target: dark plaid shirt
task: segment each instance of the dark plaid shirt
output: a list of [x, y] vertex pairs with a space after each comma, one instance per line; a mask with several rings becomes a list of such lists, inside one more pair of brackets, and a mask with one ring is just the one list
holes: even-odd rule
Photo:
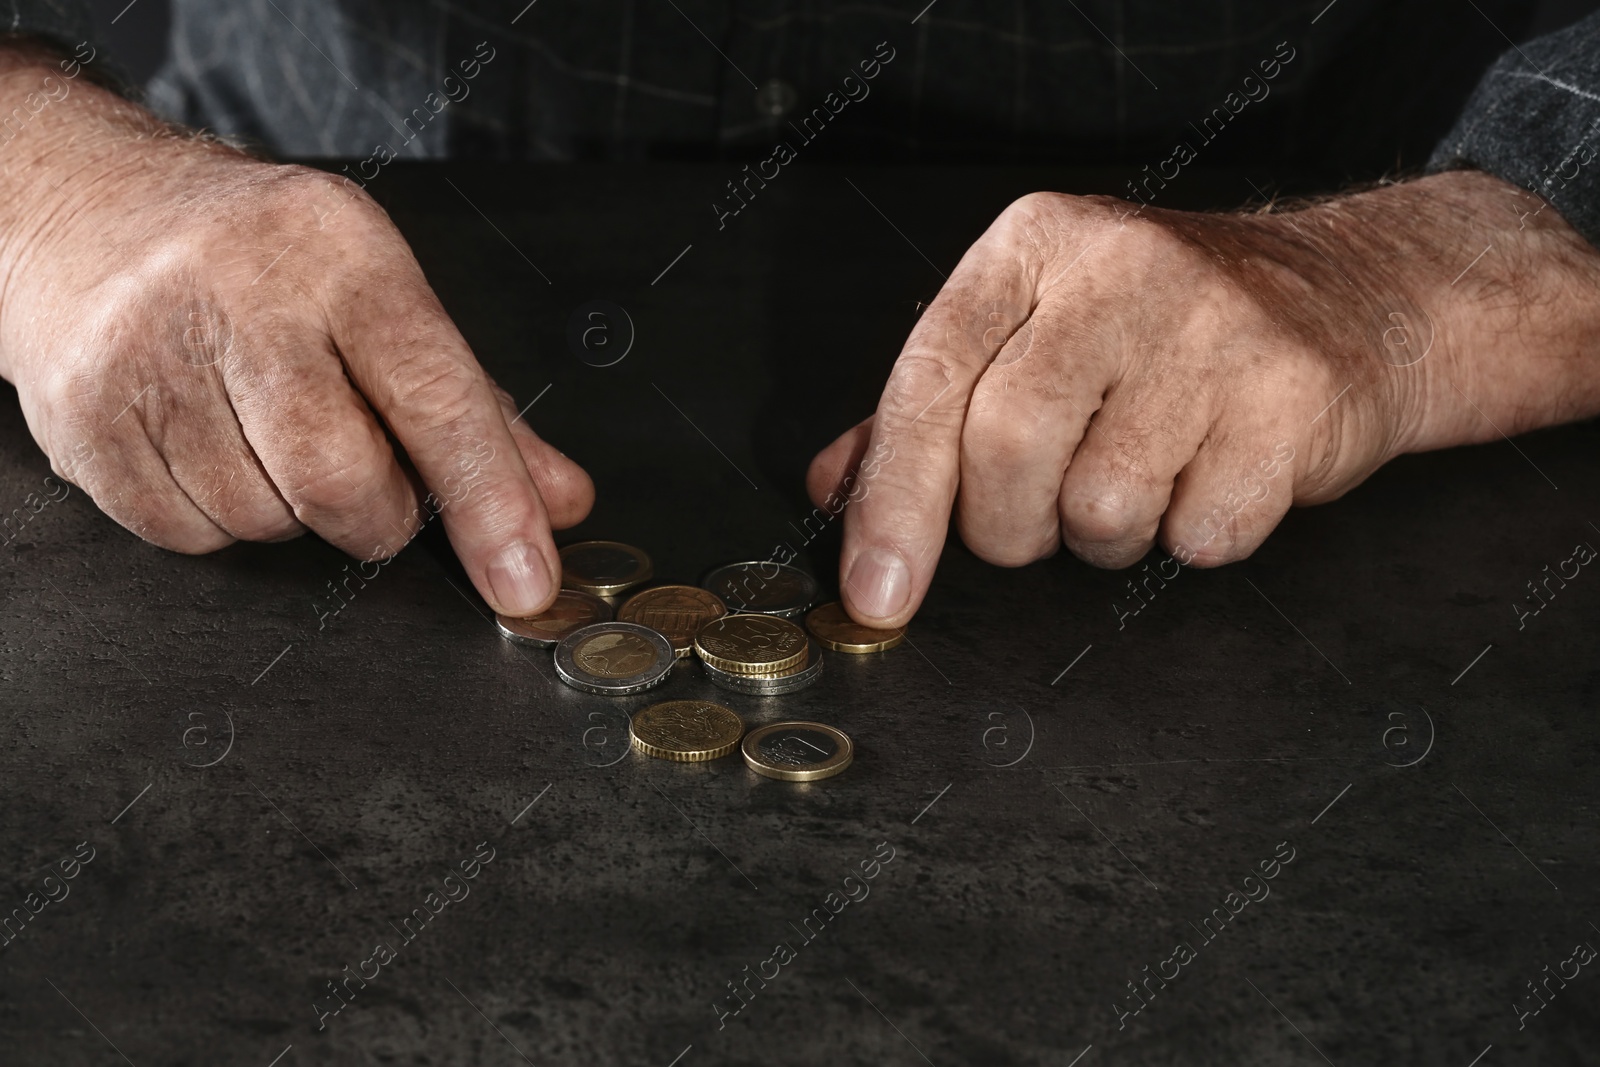
[[[1180, 140], [1199, 146], [1204, 162], [1362, 179], [1409, 166], [1479, 166], [1541, 193], [1588, 236], [1600, 243], [1600, 166], [1590, 161], [1600, 114], [1600, 18], [1506, 51], [1530, 26], [1534, 5], [1516, 0], [945, 0], [874, 3], [811, 0], [174, 0], [169, 59], [145, 90], [149, 104], [170, 117], [293, 156], [440, 158], [628, 159], [766, 155], [773, 144], [825, 123], [828, 133], [808, 142], [807, 157], [1155, 163]], [[0, 25], [72, 45], [89, 35], [74, 0], [0, 0]]]

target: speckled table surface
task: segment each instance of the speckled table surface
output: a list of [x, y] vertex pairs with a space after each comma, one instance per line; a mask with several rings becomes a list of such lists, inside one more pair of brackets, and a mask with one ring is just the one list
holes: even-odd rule
[[[1593, 1062], [1600, 1039], [1600, 989], [1582, 944], [1600, 945], [1595, 634], [1600, 633], [1600, 578], [1585, 568], [1520, 629], [1512, 605], [1583, 542], [1600, 545], [1600, 431], [1586, 425], [1396, 462], [1339, 503], [1294, 513], [1251, 561], [1212, 572], [1179, 572], [1133, 613], [1126, 575], [1093, 570], [1064, 555], [1017, 571], [992, 569], [952, 543], [908, 644], [884, 655], [830, 658], [820, 684], [785, 698], [725, 698], [753, 723], [812, 717], [852, 733], [859, 755], [844, 776], [805, 786], [756, 778], [735, 759], [679, 766], [627, 753], [625, 716], [660, 696], [719, 695], [691, 668], [647, 696], [606, 700], [562, 687], [545, 655], [500, 640], [436, 530], [424, 534], [320, 628], [316, 606], [347, 561], [315, 539], [186, 559], [141, 544], [75, 492], [40, 509], [2, 548], [4, 749], [0, 852], [12, 925], [0, 954], [0, 1062], [23, 1064], [956, 1064], [1573, 1064]], [[826, 583], [834, 579], [836, 523], [806, 545], [800, 473], [813, 450], [867, 412], [919, 301], [1000, 206], [1029, 188], [1092, 186], [1041, 172], [814, 168], [785, 175], [720, 232], [709, 208], [727, 168], [396, 168], [380, 188], [463, 332], [543, 434], [592, 470], [601, 502], [579, 531], [646, 546], [664, 579], [693, 580], [711, 565], [790, 544]], [[626, 309], [633, 345], [614, 367], [586, 366], [565, 340], [572, 311], [599, 298]], [[0, 413], [0, 507], [11, 513], [49, 473], [10, 397]], [[1227, 204], [1249, 193], [1219, 180], [1206, 195]]]

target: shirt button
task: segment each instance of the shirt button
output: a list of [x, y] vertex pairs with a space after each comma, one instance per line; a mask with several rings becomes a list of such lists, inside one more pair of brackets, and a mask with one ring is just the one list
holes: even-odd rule
[[755, 102], [758, 112], [773, 119], [780, 119], [794, 108], [798, 97], [795, 88], [786, 81], [775, 78], [769, 80], [758, 89], [755, 95]]

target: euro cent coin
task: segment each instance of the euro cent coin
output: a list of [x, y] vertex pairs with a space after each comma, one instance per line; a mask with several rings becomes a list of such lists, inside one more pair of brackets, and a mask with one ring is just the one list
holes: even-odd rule
[[727, 615], [727, 607], [716, 595], [702, 588], [684, 585], [665, 585], [644, 590], [633, 595], [617, 612], [618, 619], [646, 626], [666, 636], [671, 643], [678, 657], [683, 658], [692, 654], [695, 635], [703, 625]]
[[695, 638], [695, 651], [706, 664], [731, 674], [744, 675], [770, 675], [784, 672], [802, 663], [807, 655], [808, 638], [800, 627], [785, 619], [759, 614], [733, 614], [708, 623], [699, 630]]
[[810, 574], [796, 567], [769, 561], [748, 561], [721, 566], [706, 576], [704, 587], [717, 595], [735, 612], [766, 614], [795, 619], [816, 601], [820, 587]]
[[905, 629], [880, 629], [862, 626], [849, 617], [840, 602], [829, 602], [811, 611], [805, 618], [806, 628], [827, 649], [847, 653], [860, 654], [884, 651], [894, 648], [905, 640]]
[[720, 758], [734, 752], [744, 732], [744, 722], [736, 712], [722, 705], [702, 700], [674, 700], [648, 706], [634, 715], [630, 725], [630, 737], [635, 748], [651, 757], [683, 762], [697, 762]]
[[676, 660], [671, 644], [664, 636], [644, 626], [618, 621], [593, 624], [569, 633], [556, 647], [554, 661], [558, 675], [568, 686], [599, 695], [622, 696], [645, 691], [661, 683], [667, 676]]
[[708, 678], [716, 685], [727, 690], [753, 696], [775, 696], [795, 692], [814, 684], [822, 675], [824, 663], [820, 648], [814, 640], [808, 644], [807, 658], [799, 664], [777, 675], [741, 675], [725, 672], [702, 660], [701, 666]]
[[569, 545], [559, 550], [562, 569], [562, 586], [599, 596], [612, 597], [649, 580], [653, 573], [653, 562], [645, 552], [631, 545], [609, 541], [590, 541]]
[[746, 734], [741, 747], [747, 765], [757, 773], [772, 778], [790, 781], [812, 781], [840, 774], [853, 761], [853, 743], [847, 735], [833, 727], [814, 722], [796, 721], [765, 725]]
[[576, 629], [613, 619], [613, 608], [600, 598], [576, 590], [562, 589], [551, 607], [539, 615], [524, 617], [496, 615], [496, 623], [501, 633], [513, 641], [545, 647], [554, 647], [563, 638]]

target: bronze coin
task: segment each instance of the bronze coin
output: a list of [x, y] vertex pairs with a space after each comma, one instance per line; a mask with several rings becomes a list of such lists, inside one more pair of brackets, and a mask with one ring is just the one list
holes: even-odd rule
[[860, 654], [884, 651], [895, 647], [904, 641], [906, 632], [904, 628], [889, 630], [861, 626], [848, 616], [840, 602], [830, 602], [815, 609], [806, 616], [805, 622], [812, 635], [826, 648], [840, 652]]
[[727, 615], [727, 608], [715, 594], [701, 588], [684, 585], [665, 585], [644, 590], [634, 595], [624, 603], [617, 613], [617, 619], [650, 627], [667, 637], [680, 659], [692, 653], [695, 636], [703, 625]]
[[537, 616], [519, 617], [496, 615], [496, 622], [502, 634], [512, 640], [544, 647], [553, 647], [568, 634], [584, 626], [599, 622], [610, 621], [613, 615], [612, 608], [599, 598], [576, 590], [562, 589], [549, 609]]

